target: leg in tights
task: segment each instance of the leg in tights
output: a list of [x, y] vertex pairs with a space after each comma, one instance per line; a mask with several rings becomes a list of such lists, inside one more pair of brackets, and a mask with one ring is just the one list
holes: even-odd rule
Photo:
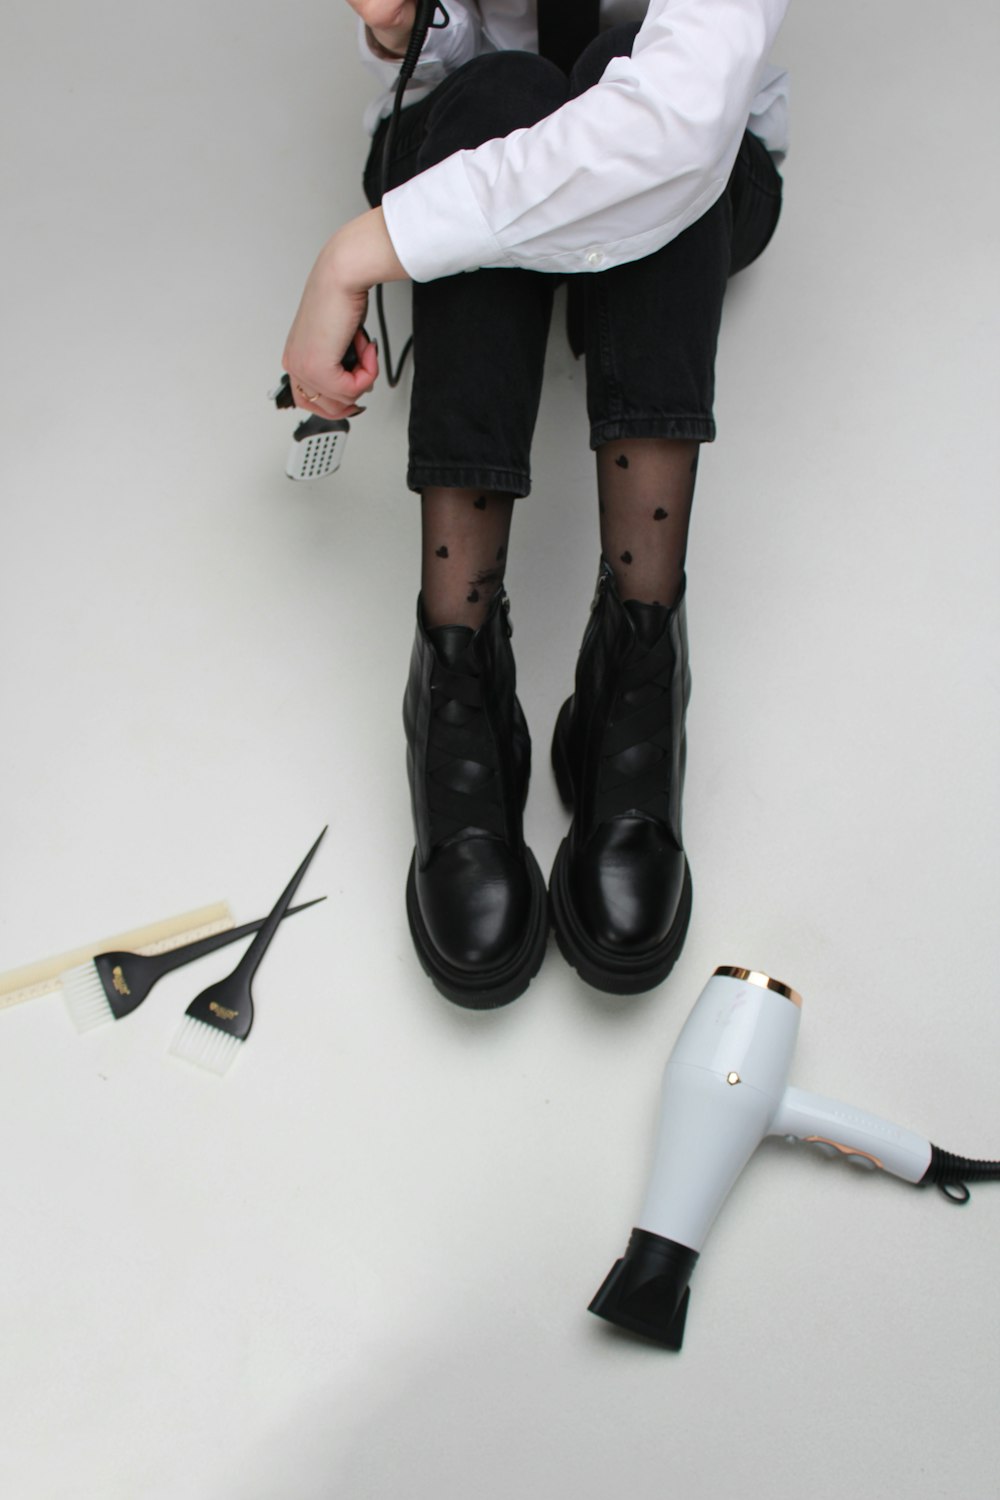
[[[522, 993], [542, 963], [548, 928], [545, 882], [523, 836], [522, 815], [530, 766], [530, 739], [515, 691], [515, 670], [502, 585], [514, 499], [530, 491], [530, 451], [540, 392], [555, 278], [524, 270], [483, 270], [413, 286], [413, 378], [408, 485], [422, 496], [421, 599], [403, 711], [416, 845], [407, 882], [407, 915], [418, 958], [440, 992], [458, 1004], [479, 1010], [507, 1003]], [[535, 122], [559, 106], [567, 96], [567, 79], [555, 66], [527, 53], [500, 53], [474, 59], [401, 115], [389, 178], [390, 186], [464, 148]], [[365, 182], [371, 202], [379, 198], [381, 141], [377, 135]]]
[[[692, 884], [681, 833], [681, 799], [686, 757], [685, 713], [689, 690], [684, 563], [700, 443], [713, 440], [714, 361], [727, 278], [762, 250], [777, 220], [781, 182], [762, 145], [746, 134], [728, 188], [697, 222], [645, 259], [570, 279], [570, 330], [576, 352], [585, 344], [591, 445], [596, 450], [602, 560], [597, 595], [578, 658], [574, 694], [559, 715], [553, 749], [557, 783], [574, 819], [557, 855], [550, 882], [551, 911], [560, 948], [582, 977], [599, 988], [626, 995], [648, 990], [666, 978], [682, 949], [691, 910]], [[597, 82], [612, 57], [630, 51], [636, 29], [623, 27], [604, 33], [584, 52], [570, 79], [575, 94]]]
[[[727, 279], [761, 253], [776, 224], [781, 182], [761, 143], [746, 135], [726, 193], [695, 224], [650, 257], [575, 280], [571, 290], [585, 332], [591, 440], [596, 452], [602, 548], [622, 598], [673, 605], [681, 592], [699, 443], [713, 440], [714, 363]], [[570, 82], [577, 94], [595, 83], [612, 57], [630, 51], [636, 28], [623, 25], [604, 33], [581, 58]]]
[[624, 438], [600, 446], [597, 451], [598, 494], [602, 551], [614, 573], [620, 597], [672, 607], [679, 599], [684, 580], [684, 563], [700, 445], [693, 440], [656, 438]]
[[508, 541], [514, 498], [509, 494], [466, 488], [432, 487], [423, 492], [422, 505], [422, 547], [421, 588], [425, 621], [429, 629], [443, 625], [462, 625], [476, 630], [484, 621], [493, 598], [504, 579]]
[[[410, 420], [409, 487], [422, 493], [422, 597], [429, 622], [479, 627], [503, 576], [514, 499], [530, 490], [530, 448], [538, 407], [555, 278], [535, 272], [486, 269], [413, 286], [413, 391]], [[402, 112], [388, 182], [393, 186], [449, 155], [534, 122], [558, 108], [568, 95], [568, 80], [551, 63], [527, 53], [501, 53], [477, 58], [444, 81], [429, 98]], [[379, 198], [382, 130], [375, 138], [365, 185], [371, 202]]]

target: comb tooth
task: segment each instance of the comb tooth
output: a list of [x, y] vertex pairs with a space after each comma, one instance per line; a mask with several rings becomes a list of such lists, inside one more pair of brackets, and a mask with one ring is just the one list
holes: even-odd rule
[[82, 1033], [114, 1021], [115, 1017], [94, 964], [88, 962], [63, 973], [60, 977], [61, 992], [69, 1014], [78, 1031]]
[[194, 1017], [186, 1016], [170, 1049], [171, 1053], [185, 1061], [204, 1068], [220, 1076], [227, 1072], [239, 1050], [242, 1041]]

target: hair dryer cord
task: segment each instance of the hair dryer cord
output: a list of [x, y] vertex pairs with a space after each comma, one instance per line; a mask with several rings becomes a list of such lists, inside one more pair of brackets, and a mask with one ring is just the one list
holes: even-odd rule
[[[381, 165], [381, 190], [383, 197], [388, 188], [388, 180], [391, 151], [402, 107], [403, 95], [415, 69], [429, 29], [445, 28], [451, 21], [448, 13], [441, 0], [418, 0], [414, 24], [397, 80], [395, 96], [383, 145]], [[393, 389], [398, 385], [412, 342], [412, 337], [406, 342], [394, 369], [388, 334], [383, 298], [383, 288], [380, 282], [375, 289], [377, 311], [387, 384]], [[441, 11], [442, 19], [436, 21], [435, 14]]]
[[949, 1201], [961, 1206], [968, 1202], [971, 1196], [967, 1181], [976, 1182], [991, 1180], [1000, 1180], [1000, 1162], [977, 1161], [954, 1155], [943, 1150], [931, 1143], [931, 1162], [919, 1185], [936, 1185]]

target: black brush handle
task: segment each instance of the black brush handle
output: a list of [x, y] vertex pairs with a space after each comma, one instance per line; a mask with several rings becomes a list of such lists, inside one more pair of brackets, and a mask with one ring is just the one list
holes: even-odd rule
[[251, 981], [295, 892], [327, 830], [325, 827], [232, 973], [199, 994], [186, 1010], [187, 1016], [240, 1041], [244, 1041], [252, 1029], [254, 1011], [251, 990]]
[[281, 921], [286, 914], [292, 899], [327, 830], [325, 826], [321, 833], [295, 873], [270, 914], [265, 920], [253, 941], [234, 970], [232, 977], [238, 976], [248, 984], [256, 971]]
[[[160, 974], [165, 973], [259, 931], [271, 919], [267, 916], [187, 944], [159, 955], [146, 955], [149, 960], [161, 965]], [[289, 917], [324, 901], [327, 897], [320, 897], [289, 909], [282, 915]]]
[[[264, 917], [155, 955], [146, 955], [123, 951], [111, 951], [95, 956], [93, 963], [115, 1017], [118, 1021], [137, 1008], [160, 978], [192, 961], [259, 931], [268, 918]], [[284, 914], [287, 918], [327, 899], [321, 897], [290, 909]]]

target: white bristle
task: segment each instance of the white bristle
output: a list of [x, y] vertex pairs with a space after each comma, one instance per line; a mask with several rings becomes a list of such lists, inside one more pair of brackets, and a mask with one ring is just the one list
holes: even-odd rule
[[186, 1061], [205, 1068], [219, 1075], [227, 1071], [242, 1045], [242, 1040], [231, 1035], [194, 1017], [186, 1015], [170, 1049], [172, 1054]]
[[60, 984], [64, 1000], [70, 1016], [78, 1031], [82, 1033], [113, 1021], [115, 1017], [94, 964], [89, 962], [60, 974]]

